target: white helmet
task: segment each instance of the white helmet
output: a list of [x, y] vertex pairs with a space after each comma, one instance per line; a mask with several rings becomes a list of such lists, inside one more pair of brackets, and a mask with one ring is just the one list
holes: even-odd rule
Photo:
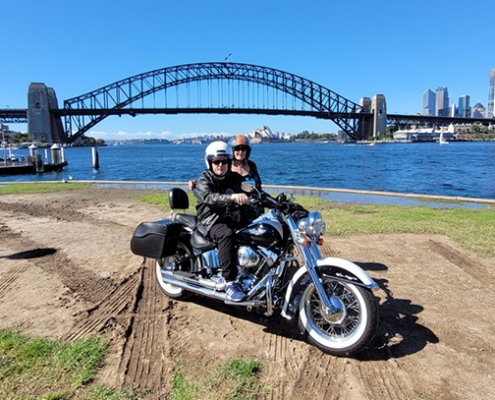
[[229, 171], [230, 169], [230, 165], [232, 161], [232, 149], [230, 145], [222, 141], [216, 141], [209, 144], [205, 150], [205, 163], [207, 167], [211, 172], [211, 163], [214, 159], [227, 157], [229, 164]]

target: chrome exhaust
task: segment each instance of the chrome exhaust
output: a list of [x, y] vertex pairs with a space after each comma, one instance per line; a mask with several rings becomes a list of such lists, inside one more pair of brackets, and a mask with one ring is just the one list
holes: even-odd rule
[[[220, 284], [204, 279], [195, 280], [184, 276], [179, 276], [175, 275], [171, 272], [166, 271], [162, 271], [161, 275], [163, 282], [170, 284], [199, 295], [217, 300], [225, 301], [225, 304], [231, 305], [251, 307], [259, 307], [264, 305], [263, 301], [255, 300], [250, 300], [238, 302], [234, 302], [226, 298], [226, 293], [222, 291], [225, 285], [224, 284]], [[209, 286], [211, 287], [204, 287]]]
[[163, 270], [161, 275], [163, 282], [167, 283], [197, 294], [214, 299], [223, 301], [227, 300], [225, 292], [219, 292], [220, 288], [216, 288], [216, 282], [211, 282], [205, 279], [196, 280], [181, 276], [174, 275], [171, 273]]

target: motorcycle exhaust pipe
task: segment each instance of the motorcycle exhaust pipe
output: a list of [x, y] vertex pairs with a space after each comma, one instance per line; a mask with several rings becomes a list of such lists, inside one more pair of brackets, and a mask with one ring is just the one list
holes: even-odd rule
[[[188, 277], [178, 277], [175, 275], [161, 273], [163, 282], [173, 285], [191, 292], [197, 294], [214, 299], [219, 300], [227, 301], [225, 292], [221, 292], [214, 289], [215, 283], [207, 281], [202, 278], [203, 284], [199, 281], [187, 278]], [[207, 284], [212, 287], [210, 288], [201, 285], [205, 285]]]
[[[170, 273], [163, 273], [161, 274], [163, 282], [167, 283], [199, 295], [217, 300], [223, 301], [227, 304], [231, 305], [251, 307], [258, 307], [263, 305], [263, 303], [257, 300], [251, 301], [250, 300], [238, 302], [234, 302], [227, 299], [225, 292], [215, 289], [217, 283], [204, 279], [197, 280], [182, 276], [173, 275]], [[209, 288], [204, 286], [211, 286]]]

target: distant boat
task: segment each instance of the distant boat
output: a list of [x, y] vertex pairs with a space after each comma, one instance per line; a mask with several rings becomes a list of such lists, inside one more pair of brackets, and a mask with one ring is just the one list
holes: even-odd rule
[[438, 141], [440, 145], [447, 144], [449, 144], [449, 142], [444, 138], [443, 133], [442, 131], [440, 134], [439, 141]]

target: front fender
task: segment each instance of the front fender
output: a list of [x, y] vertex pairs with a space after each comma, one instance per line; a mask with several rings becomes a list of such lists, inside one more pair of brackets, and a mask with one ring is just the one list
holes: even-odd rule
[[[379, 287], [368, 274], [359, 266], [347, 260], [339, 258], [329, 257], [324, 259], [318, 260], [316, 265], [317, 273], [321, 278], [323, 275], [330, 276], [338, 280], [365, 287], [371, 290], [375, 290]], [[295, 316], [303, 290], [311, 283], [311, 278], [305, 265], [296, 271], [288, 285], [281, 315], [285, 318], [290, 320]]]
[[332, 257], [328, 257], [328, 258], [317, 260], [317, 266], [320, 271], [337, 279], [365, 287], [372, 290], [378, 289], [378, 285], [373, 280], [361, 267], [350, 261], [344, 259]]

